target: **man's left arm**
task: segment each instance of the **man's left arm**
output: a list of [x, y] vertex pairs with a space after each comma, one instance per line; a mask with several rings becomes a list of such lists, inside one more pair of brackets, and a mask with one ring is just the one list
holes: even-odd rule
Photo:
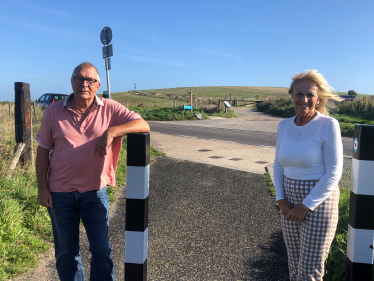
[[130, 133], [150, 133], [150, 128], [147, 122], [141, 118], [137, 119], [133, 120], [121, 125], [111, 127], [107, 129], [99, 139], [94, 149], [94, 156], [97, 152], [100, 157], [104, 157], [107, 153], [108, 148], [112, 142], [114, 137], [121, 137], [126, 135]]

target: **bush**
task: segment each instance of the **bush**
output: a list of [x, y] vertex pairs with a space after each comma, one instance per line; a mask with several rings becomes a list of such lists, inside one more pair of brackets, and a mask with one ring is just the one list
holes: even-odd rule
[[347, 101], [336, 104], [339, 114], [344, 114], [352, 116], [364, 118], [370, 120], [374, 120], [374, 96], [372, 97], [365, 97], [359, 98], [355, 100]]
[[348, 95], [351, 95], [358, 96], [358, 95], [354, 90], [350, 90], [349, 92], [348, 90]]
[[287, 117], [292, 117], [296, 115], [296, 113], [291, 97], [288, 95], [279, 95], [275, 96], [270, 96], [265, 98], [263, 102], [260, 102], [256, 104], [256, 108], [260, 111], [279, 116], [289, 118]]

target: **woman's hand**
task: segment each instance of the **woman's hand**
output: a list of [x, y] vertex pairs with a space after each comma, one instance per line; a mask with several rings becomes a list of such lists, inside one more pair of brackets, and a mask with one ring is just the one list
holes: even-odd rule
[[277, 201], [279, 207], [282, 215], [286, 217], [287, 217], [287, 216], [293, 207], [292, 204], [285, 199], [282, 199]]
[[308, 212], [308, 210], [300, 203], [287, 214], [286, 219], [290, 221], [296, 221], [300, 223], [303, 221], [306, 216]]

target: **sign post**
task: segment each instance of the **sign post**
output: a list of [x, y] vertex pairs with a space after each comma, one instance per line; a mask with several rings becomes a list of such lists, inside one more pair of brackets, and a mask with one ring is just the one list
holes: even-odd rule
[[368, 281], [372, 280], [373, 253], [374, 231], [374, 145], [374, 125], [355, 125], [354, 134], [352, 165], [351, 184], [348, 226], [347, 256], [346, 263], [346, 281]]
[[111, 68], [111, 64], [110, 57], [113, 56], [113, 48], [112, 44], [109, 45], [112, 39], [112, 31], [110, 27], [104, 27], [101, 32], [100, 37], [101, 42], [104, 46], [102, 49], [103, 53], [103, 57], [105, 60], [105, 65], [107, 81], [108, 98], [110, 99], [111, 98], [110, 85], [109, 75], [109, 71]]

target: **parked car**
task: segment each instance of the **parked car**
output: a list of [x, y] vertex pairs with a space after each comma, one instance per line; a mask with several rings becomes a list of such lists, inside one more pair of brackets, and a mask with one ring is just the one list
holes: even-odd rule
[[357, 99], [357, 96], [351, 95], [341, 95], [339, 96], [345, 100], [343, 101], [348, 101]]
[[61, 94], [47, 93], [43, 95], [38, 99], [36, 100], [35, 105], [39, 107], [45, 108], [49, 106], [51, 104], [61, 100], [65, 100], [68, 96], [69, 95]]
[[335, 100], [333, 101], [335, 104], [340, 103], [347, 101], [349, 101], [356, 100], [357, 98], [357, 96], [351, 95], [340, 95], [338, 96], [344, 99], [340, 102], [339, 102]]

